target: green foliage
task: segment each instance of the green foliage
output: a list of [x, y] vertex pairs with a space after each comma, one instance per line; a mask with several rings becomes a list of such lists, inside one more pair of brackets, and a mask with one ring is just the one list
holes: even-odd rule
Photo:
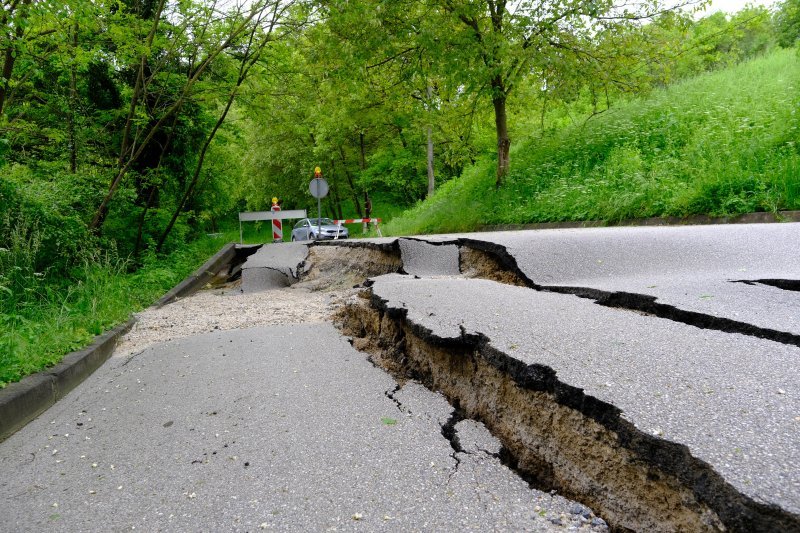
[[361, 175], [360, 182], [366, 190], [383, 190], [390, 196], [391, 204], [410, 205], [425, 195], [426, 188], [425, 173], [425, 161], [416, 154], [399, 146], [389, 146], [379, 150], [369, 158], [369, 166]]
[[[44, 182], [28, 167], [16, 165], [0, 169], [0, 242], [10, 243], [10, 249], [23, 253], [27, 256], [25, 275], [31, 275], [35, 272], [42, 276], [46, 274], [62, 276], [68, 273], [70, 269], [81, 261], [83, 252], [93, 246], [93, 240], [87, 231], [79, 210], [87, 195], [80, 180], [69, 181], [56, 174]], [[8, 275], [5, 264], [0, 262], [0, 276]], [[30, 243], [26, 250], [25, 242]]]
[[775, 16], [775, 22], [778, 44], [783, 47], [791, 47], [795, 45], [800, 37], [800, 0], [785, 0], [778, 4], [778, 9]]
[[[73, 270], [73, 278], [67, 287], [62, 287], [59, 283], [35, 276], [25, 279], [25, 290], [35, 292], [35, 296], [14, 300], [4, 297], [0, 314], [0, 388], [27, 375], [58, 363], [66, 353], [84, 347], [95, 336], [128, 319], [132, 313], [148, 306], [199, 266], [220, 247], [221, 240], [207, 238], [199, 240], [161, 259], [149, 254], [144, 260], [144, 266], [133, 273], [128, 273], [128, 263], [105, 253], [85, 258], [83, 265]], [[31, 236], [12, 243], [12, 249], [0, 252], [0, 261], [4, 268], [11, 262], [10, 255], [20, 269], [29, 268], [30, 258], [24, 258], [26, 251], [35, 248], [36, 229]], [[4, 288], [9, 280], [0, 277], [0, 292], [9, 295]]]
[[[237, 211], [267, 209], [274, 195], [288, 208], [317, 209], [307, 187], [314, 167], [321, 166], [332, 190], [322, 204], [323, 214], [335, 218], [362, 215], [365, 192], [373, 199], [373, 215], [386, 220], [412, 209], [383, 228], [396, 232], [466, 231], [483, 223], [598, 218], [610, 220], [658, 214], [727, 213], [798, 206], [797, 63], [786, 53], [723, 72], [744, 59], [766, 55], [776, 40], [787, 47], [796, 41], [796, 0], [785, 0], [772, 23], [766, 9], [749, 7], [732, 16], [716, 15], [697, 21], [687, 14], [668, 12], [649, 24], [599, 16], [611, 5], [554, 1], [543, 11], [527, 0], [493, 13], [502, 3], [480, 1], [254, 0], [239, 11], [240, 2], [124, 0], [65, 0], [61, 2], [11, 2], [0, 23], [0, 61], [11, 76], [0, 81], [0, 299], [2, 382], [49, 364], [175, 284], [206, 252], [205, 232], [221, 232], [238, 240]], [[499, 139], [495, 111], [507, 108], [514, 159], [506, 186], [496, 191], [493, 180]], [[428, 140], [433, 146], [436, 193], [426, 202]], [[245, 228], [245, 240], [269, 240], [267, 224]], [[670, 89], [670, 84], [708, 70], [719, 72]], [[659, 87], [652, 100], [631, 100]], [[281, 14], [270, 27], [271, 13]]]
[[757, 211], [773, 211], [800, 208], [800, 115], [800, 93], [792, 89], [800, 84], [800, 63], [793, 52], [781, 51], [734, 67], [698, 77], [654, 93], [650, 98], [634, 100], [592, 120], [542, 138], [535, 135], [518, 145], [508, 185], [498, 191], [491, 190], [491, 167], [481, 163], [428, 200], [393, 221], [385, 230], [394, 233], [422, 233], [469, 230], [485, 224], [581, 220], [605, 220], [611, 222], [631, 218], [704, 214], [720, 216]]
[[490, 216], [496, 194], [494, 186], [495, 181], [494, 174], [495, 168], [492, 160], [486, 159], [476, 165], [468, 167], [460, 178], [449, 181], [436, 190], [434, 195], [423, 201], [418, 202], [413, 208], [394, 218], [387, 224], [382, 227], [385, 235], [402, 235], [432, 233], [461, 232], [474, 230]]

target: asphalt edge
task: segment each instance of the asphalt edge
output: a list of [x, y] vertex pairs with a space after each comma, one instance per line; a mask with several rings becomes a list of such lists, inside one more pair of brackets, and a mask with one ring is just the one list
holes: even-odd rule
[[[86, 379], [111, 356], [120, 337], [129, 331], [137, 321], [134, 317], [127, 321], [95, 337], [90, 345], [80, 350], [69, 353], [56, 365], [40, 372], [27, 376], [18, 382], [12, 383], [0, 390], [0, 443], [5, 440], [43, 413]], [[227, 243], [213, 256], [200, 267], [154, 303], [152, 307], [159, 308], [179, 298], [191, 294], [212, 280], [222, 267], [236, 256], [236, 243]]]
[[106, 361], [113, 352], [119, 338], [132, 328], [136, 318], [131, 319], [96, 337], [90, 345], [80, 350], [67, 354], [61, 362], [50, 368], [24, 378], [18, 382], [10, 384], [0, 391], [0, 442], [6, 439], [44, 412], [82, 382]]
[[522, 224], [500, 224], [479, 226], [476, 231], [499, 231], [522, 230], [553, 229], [590, 228], [626, 226], [670, 226], [693, 225], [734, 224], [743, 224], [789, 222], [800, 222], [800, 210], [793, 211], [763, 212], [748, 213], [739, 215], [722, 217], [713, 217], [705, 215], [698, 215], [686, 217], [663, 217], [628, 219], [612, 222], [602, 220], [553, 222]]
[[158, 308], [162, 307], [182, 297], [188, 296], [204, 286], [216, 276], [222, 266], [232, 260], [236, 255], [237, 246], [236, 243], [227, 243], [201, 266], [181, 282], [166, 293], [158, 300], [152, 306]]

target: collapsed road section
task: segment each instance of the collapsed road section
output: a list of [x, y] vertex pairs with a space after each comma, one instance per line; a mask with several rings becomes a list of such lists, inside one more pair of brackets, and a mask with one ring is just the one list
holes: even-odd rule
[[[374, 278], [364, 298], [354, 298], [340, 314], [340, 325], [356, 347], [369, 353], [372, 360], [397, 376], [413, 377], [449, 398], [460, 416], [482, 421], [502, 443], [505, 459], [536, 486], [560, 491], [599, 511], [614, 529], [658, 531], [800, 531], [800, 448], [797, 437], [800, 424], [799, 379], [794, 369], [800, 352], [792, 340], [793, 332], [758, 326], [749, 329], [713, 316], [697, 323], [632, 307], [612, 306], [598, 296], [602, 289], [539, 285], [531, 280], [502, 245], [455, 237], [430, 242], [406, 239], [313, 246], [303, 266], [319, 289], [327, 283], [358, 283], [353, 263], [370, 264], [369, 274], [395, 273]], [[782, 338], [770, 338], [769, 330], [785, 334]]]

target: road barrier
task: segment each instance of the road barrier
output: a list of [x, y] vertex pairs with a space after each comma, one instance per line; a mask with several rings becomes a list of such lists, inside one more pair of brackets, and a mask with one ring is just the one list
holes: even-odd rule
[[277, 204], [273, 204], [271, 208], [273, 215], [272, 224], [273, 242], [283, 242], [282, 223], [281, 218], [274, 218], [274, 214], [281, 211], [281, 207]]
[[368, 224], [372, 222], [375, 226], [376, 231], [379, 237], [383, 237], [380, 230], [379, 225], [381, 218], [359, 218], [357, 219], [351, 219], [333, 220], [334, 224], [339, 225], [346, 224], [359, 223], [363, 223], [363, 232], [366, 233]]
[[270, 211], [250, 212], [239, 212], [240, 232], [240, 242], [243, 242], [242, 222], [247, 221], [262, 221], [269, 220], [271, 221], [289, 219], [300, 219], [308, 217], [305, 209], [301, 210]]

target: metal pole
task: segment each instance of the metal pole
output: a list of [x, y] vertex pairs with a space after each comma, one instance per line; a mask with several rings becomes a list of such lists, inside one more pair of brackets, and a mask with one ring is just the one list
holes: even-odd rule
[[240, 219], [240, 222], [240, 244], [243, 244], [243, 240], [242, 223]]
[[321, 227], [321, 198], [317, 197], [318, 203], [318, 231], [316, 235], [316, 239], [317, 241], [320, 237]]

